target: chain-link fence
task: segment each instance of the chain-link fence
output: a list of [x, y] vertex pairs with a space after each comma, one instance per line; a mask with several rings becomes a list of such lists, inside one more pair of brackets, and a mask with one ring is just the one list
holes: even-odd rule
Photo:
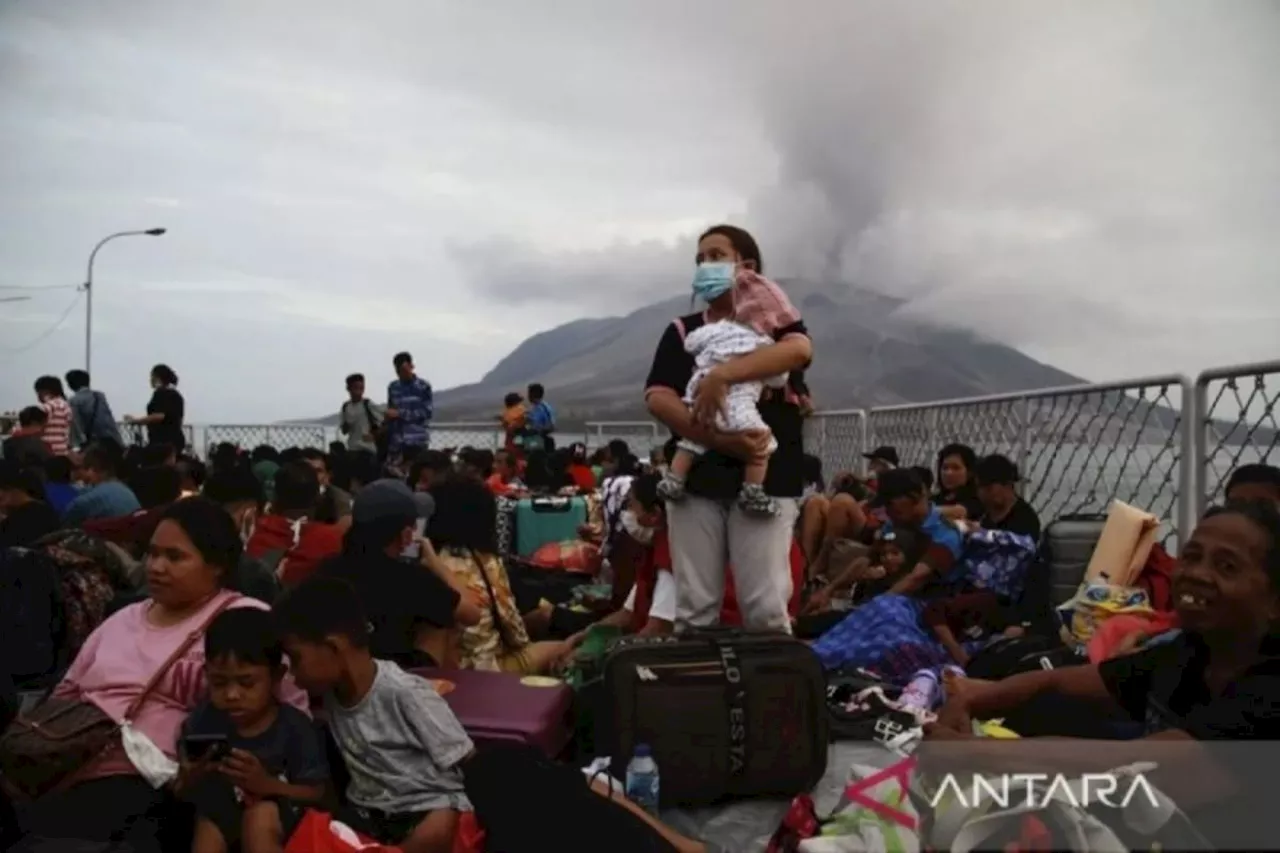
[[[805, 421], [805, 450], [821, 458], [827, 479], [842, 471], [863, 471], [863, 454], [882, 444], [896, 447], [903, 465], [936, 466], [936, 453], [949, 442], [969, 444], [978, 454], [1003, 453], [1015, 461], [1024, 475], [1023, 494], [1046, 521], [1072, 512], [1102, 512], [1113, 498], [1149, 510], [1165, 521], [1169, 545], [1183, 539], [1204, 507], [1221, 498], [1229, 472], [1249, 462], [1280, 463], [1280, 361], [1211, 370], [1201, 374], [1194, 386], [1184, 377], [1172, 375], [1094, 385], [874, 409], [817, 412]], [[227, 425], [184, 425], [188, 446], [200, 453], [225, 440], [247, 449], [264, 444], [276, 447], [324, 447], [338, 436], [335, 427], [314, 424]], [[558, 433], [560, 444], [583, 439], [592, 450], [619, 437], [642, 457], [666, 440], [667, 431], [654, 421], [588, 422], [584, 431]], [[431, 446], [501, 448], [504, 435], [494, 422], [440, 422], [432, 425]], [[127, 440], [145, 438], [141, 426], [121, 424], [122, 434]]]
[[816, 412], [807, 418], [804, 424], [804, 447], [806, 452], [816, 456], [822, 461], [823, 476], [829, 483], [838, 474], [844, 472], [862, 473], [864, 460], [862, 454], [868, 451], [866, 444], [867, 414], [864, 410], [851, 409]]
[[1173, 375], [1128, 381], [871, 410], [865, 442], [871, 446], [895, 446], [903, 464], [936, 468], [936, 452], [953, 441], [971, 446], [979, 455], [1000, 453], [1016, 461], [1024, 479], [1022, 494], [1046, 520], [1070, 513], [1103, 512], [1114, 498], [1152, 512], [1165, 521], [1166, 541], [1174, 545], [1191, 521], [1184, 511], [1182, 496], [1190, 494], [1193, 471], [1186, 413], [1192, 401], [1189, 380]]
[[631, 453], [639, 457], [642, 461], [646, 460], [652, 448], [660, 446], [667, 440], [668, 434], [665, 428], [655, 421], [608, 421], [596, 422], [590, 421], [585, 424], [584, 441], [589, 451], [605, 446], [613, 440], [622, 440], [627, 443]]
[[[126, 443], [140, 445], [147, 443], [146, 425], [142, 424], [120, 421], [117, 424], [121, 437]], [[201, 446], [196, 441], [196, 427], [186, 423], [182, 429], [187, 448], [191, 449], [195, 452], [201, 452]]]
[[212, 424], [201, 427], [201, 443], [192, 445], [202, 448], [207, 455], [219, 444], [228, 443], [248, 450], [264, 445], [280, 449], [292, 447], [326, 449], [336, 432], [334, 428], [318, 424], [281, 424], [259, 425]]
[[1196, 382], [1196, 414], [1194, 424], [1194, 437], [1199, 465], [1195, 512], [1198, 517], [1210, 504], [1223, 500], [1227, 478], [1233, 470], [1247, 463], [1280, 463], [1280, 425], [1277, 418], [1277, 408], [1280, 404], [1280, 361], [1211, 370], [1201, 374]]

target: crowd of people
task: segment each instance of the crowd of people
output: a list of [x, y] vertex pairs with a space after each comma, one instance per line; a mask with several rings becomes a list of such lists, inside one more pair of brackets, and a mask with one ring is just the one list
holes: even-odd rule
[[[765, 273], [760, 249], [745, 230], [718, 225], [699, 241], [694, 291], [707, 307], [666, 327], [644, 388], [648, 408], [673, 434], [643, 461], [623, 442], [555, 447], [555, 417], [539, 384], [503, 400], [503, 449], [431, 448], [432, 388], [400, 352], [385, 407], [366, 400], [363, 375], [349, 375], [339, 425], [346, 438], [327, 449], [215, 446], [201, 462], [184, 448], [178, 378], [163, 364], [153, 369], [146, 444], [125, 448], [105, 399], [81, 370], [66, 375], [70, 401], [55, 376], [36, 381], [40, 406], [25, 409], [0, 463], [0, 565], [9, 571], [25, 552], [43, 550], [77, 581], [75, 631], [59, 631], [54, 666], [36, 673], [12, 660], [0, 676], [7, 721], [48, 712], [49, 702], [81, 703], [120, 724], [91, 758], [52, 786], [11, 778], [5, 789], [34, 787], [37, 796], [8, 804], [7, 839], [27, 850], [56, 850], [58, 839], [128, 842], [136, 850], [279, 851], [308, 809], [322, 804], [361, 832], [411, 853], [447, 850], [477, 797], [474, 744], [431, 682], [411, 673], [424, 667], [563, 675], [595, 624], [647, 637], [731, 623], [808, 638], [829, 671], [862, 666], [898, 682], [924, 667], [964, 666], [983, 643], [1027, 629], [1018, 596], [996, 579], [969, 575], [971, 542], [994, 541], [1036, 551], [1043, 522], [1021, 494], [1016, 463], [954, 443], [940, 449], [932, 467], [905, 466], [892, 446], [866, 453], [868, 477], [840, 471], [826, 484], [821, 461], [803, 451], [802, 422], [810, 408], [803, 373], [814, 354], [803, 320]], [[1102, 662], [987, 681], [955, 680], [926, 726], [926, 738], [967, 740], [974, 720], [1006, 715], [1053, 695], [1124, 711], [1142, 730], [1116, 751], [1141, 761], [1149, 739], [1276, 739], [1280, 695], [1273, 631], [1280, 616], [1280, 470], [1259, 464], [1234, 471], [1224, 506], [1209, 513], [1179, 550], [1164, 638], [1143, 636]], [[584, 577], [608, 583], [603, 605], [585, 611], [547, 600], [501, 536], [503, 514], [525, 497], [548, 495], [582, 499], [588, 510], [574, 540], [593, 560]], [[605, 795], [669, 850], [705, 850], [607, 791]], [[53, 698], [19, 712], [17, 691], [50, 684]], [[14, 740], [0, 738], [0, 766], [10, 768]], [[1200, 753], [1178, 770], [1191, 773], [1212, 759]]]

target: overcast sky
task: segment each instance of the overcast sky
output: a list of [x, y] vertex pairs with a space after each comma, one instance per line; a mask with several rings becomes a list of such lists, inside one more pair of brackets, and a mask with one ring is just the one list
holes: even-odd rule
[[191, 421], [247, 423], [317, 414], [337, 407], [346, 373], [361, 369], [383, 385], [395, 350], [410, 349], [437, 389], [477, 379], [524, 337], [573, 318], [625, 311], [688, 290], [691, 233], [725, 218], [756, 230], [772, 273], [839, 279], [912, 299], [911, 311], [976, 330], [1087, 378], [1110, 379], [1275, 357], [1280, 283], [1280, 4], [1268, 2], [862, 2], [858, 0], [447, 0], [270, 0], [9, 0], [0, 5], [0, 282], [0, 319], [0, 409], [28, 403], [34, 377], [82, 365], [84, 302], [72, 305], [93, 242], [113, 230], [167, 226], [168, 236], [117, 240], [98, 256], [93, 374], [121, 415], [145, 405], [149, 367], [161, 360], [179, 372]]

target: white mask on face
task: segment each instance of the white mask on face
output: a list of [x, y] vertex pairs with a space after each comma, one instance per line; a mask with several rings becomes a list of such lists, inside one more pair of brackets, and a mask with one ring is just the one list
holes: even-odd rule
[[629, 510], [624, 510], [621, 516], [621, 520], [624, 530], [638, 542], [645, 545], [651, 544], [654, 536], [654, 528], [641, 525], [635, 513]]

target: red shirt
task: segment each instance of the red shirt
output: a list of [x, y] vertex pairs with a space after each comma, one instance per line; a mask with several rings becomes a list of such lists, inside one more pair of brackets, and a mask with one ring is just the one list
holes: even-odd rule
[[494, 472], [486, 481], [486, 486], [495, 496], [504, 497], [509, 495], [516, 490], [511, 482], [503, 480], [500, 474]]
[[633, 634], [642, 629], [648, 620], [659, 571], [671, 571], [672, 562], [667, 531], [663, 528], [655, 531], [651, 545], [637, 564], [634, 582], [636, 593], [630, 629]]
[[285, 587], [294, 585], [307, 577], [321, 562], [342, 552], [342, 533], [336, 525], [304, 520], [300, 524], [280, 515], [268, 515], [259, 518], [245, 547], [246, 553], [257, 560], [272, 552], [285, 552], [276, 567], [276, 573]]
[[[805, 579], [804, 555], [798, 543], [793, 539], [790, 552], [790, 564], [793, 590], [788, 605], [788, 611], [793, 619], [799, 612]], [[733, 626], [742, 626], [742, 618], [737, 605], [731, 567], [726, 567], [726, 583], [725, 596], [720, 619], [722, 625]]]
[[576, 487], [584, 491], [591, 491], [596, 487], [596, 483], [594, 474], [590, 467], [579, 463], [573, 463], [568, 468], [568, 472]]

